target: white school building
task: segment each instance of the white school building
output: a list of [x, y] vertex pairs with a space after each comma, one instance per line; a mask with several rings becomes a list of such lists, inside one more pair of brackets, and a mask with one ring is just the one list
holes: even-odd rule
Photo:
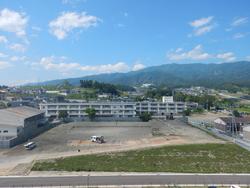
[[110, 102], [112, 101], [102, 102], [95, 101], [91, 102], [82, 102], [78, 103], [74, 102], [56, 103], [40, 103], [40, 110], [45, 111], [45, 117], [58, 117], [60, 111], [67, 111], [70, 118], [83, 118], [88, 115], [84, 112], [88, 108], [94, 108], [96, 111], [96, 117], [106, 117], [127, 118], [138, 117], [138, 115], [144, 112], [150, 112], [154, 118], [165, 118], [166, 115], [173, 114], [173, 115], [180, 114], [185, 110], [189, 108], [193, 109], [199, 105], [197, 103], [175, 102], [147, 102], [149, 101], [141, 102]]

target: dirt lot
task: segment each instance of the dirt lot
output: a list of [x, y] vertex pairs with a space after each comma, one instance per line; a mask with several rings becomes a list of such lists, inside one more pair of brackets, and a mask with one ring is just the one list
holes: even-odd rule
[[202, 121], [207, 122], [212, 122], [216, 119], [220, 117], [226, 117], [230, 114], [226, 113], [218, 112], [217, 113], [213, 112], [205, 112], [201, 114], [194, 114], [189, 118]]
[[[178, 120], [168, 121], [153, 120], [153, 121], [145, 123], [139, 122], [78, 122], [61, 125], [48, 131], [33, 139], [37, 144], [37, 148], [31, 151], [26, 151], [22, 145], [16, 147], [8, 150], [0, 150], [0, 171], [3, 174], [23, 174], [30, 165], [33, 160], [53, 158], [63, 156], [67, 156], [103, 152], [128, 150], [165, 145], [200, 143], [216, 143], [223, 142], [195, 128], [193, 128]], [[91, 135], [100, 135], [104, 136], [106, 143], [102, 144], [93, 143], [89, 141]], [[15, 169], [9, 172], [10, 169], [16, 166], [19, 165]]]

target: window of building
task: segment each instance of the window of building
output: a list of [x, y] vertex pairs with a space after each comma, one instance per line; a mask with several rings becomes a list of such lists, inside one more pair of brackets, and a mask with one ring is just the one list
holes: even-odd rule
[[8, 130], [4, 130], [3, 133], [8, 133]]

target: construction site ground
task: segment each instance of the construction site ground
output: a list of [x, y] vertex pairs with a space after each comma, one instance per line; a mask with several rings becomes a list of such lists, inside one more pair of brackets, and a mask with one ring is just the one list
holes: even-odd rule
[[[10, 149], [0, 149], [0, 175], [26, 175], [28, 174], [34, 160], [49, 159], [62, 157], [98, 153], [142, 149], [140, 148], [157, 147], [167, 145], [189, 144], [202, 143], [223, 143], [224, 141], [215, 138], [198, 129], [194, 128], [179, 120], [170, 120], [166, 121], [158, 120], [153, 120], [149, 122], [74, 122], [57, 126], [31, 140], [37, 144], [36, 148], [30, 151], [25, 150], [22, 144]], [[105, 137], [105, 144], [92, 143], [89, 138], [94, 135]]]

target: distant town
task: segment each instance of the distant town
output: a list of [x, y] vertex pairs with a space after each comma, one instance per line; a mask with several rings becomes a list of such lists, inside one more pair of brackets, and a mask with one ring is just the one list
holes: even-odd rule
[[0, 0], [0, 188], [28, 187], [41, 188], [185, 188], [250, 188], [250, 42], [250, 0], [244, 0], [98, 0]]
[[[235, 137], [244, 140], [250, 140], [249, 134], [250, 112], [250, 102], [248, 94], [240, 93], [230, 93], [225, 90], [218, 90], [201, 87], [180, 88], [170, 89], [166, 87], [159, 87], [149, 83], [136, 87], [108, 84], [90, 80], [81, 80], [78, 86], [72, 86], [66, 79], [63, 84], [55, 86], [51, 85], [45, 86], [25, 86], [15, 87], [1, 86], [0, 95], [1, 103], [0, 117], [1, 115], [0, 132], [1, 137], [0, 144], [1, 148], [9, 148], [21, 143], [48, 129], [53, 126], [64, 122], [81, 121], [148, 121], [152, 119], [173, 119], [176, 117], [184, 117], [189, 124], [193, 116], [211, 113], [222, 115], [215, 118], [213, 122], [201, 121], [199, 123], [202, 128], [206, 128], [206, 124], [209, 124], [209, 129], [212, 128], [230, 137]], [[23, 122], [20, 122], [20, 117]], [[210, 115], [203, 115], [205, 117]]]

